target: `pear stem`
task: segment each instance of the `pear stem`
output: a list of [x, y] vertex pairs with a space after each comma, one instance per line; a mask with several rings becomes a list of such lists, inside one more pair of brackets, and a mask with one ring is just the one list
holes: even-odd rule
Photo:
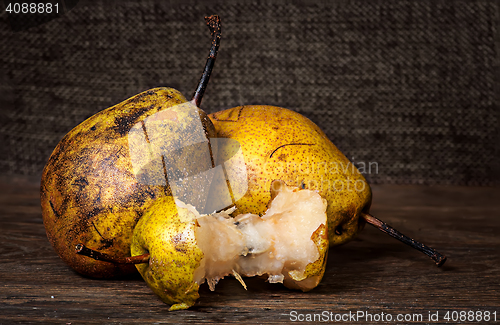
[[194, 104], [198, 107], [200, 107], [201, 101], [208, 83], [211, 73], [213, 69], [220, 44], [221, 34], [221, 24], [220, 19], [218, 15], [212, 15], [205, 18], [207, 24], [210, 29], [212, 37], [212, 41], [210, 50], [203, 73], [200, 80], [197, 88], [195, 92], [191, 101]]
[[418, 250], [427, 255], [432, 259], [433, 259], [438, 267], [442, 266], [446, 260], [446, 256], [443, 255], [436, 251], [432, 248], [413, 239], [401, 233], [384, 222], [377, 218], [367, 213], [362, 213], [360, 217], [363, 217], [366, 222], [374, 226], [383, 232]]
[[82, 255], [92, 258], [96, 260], [104, 261], [109, 262], [116, 264], [136, 264], [147, 263], [149, 262], [150, 254], [148, 253], [141, 255], [134, 256], [130, 257], [117, 257], [111, 256], [107, 254], [96, 251], [87, 247], [84, 244], [80, 243], [76, 245], [75, 250], [76, 253]]

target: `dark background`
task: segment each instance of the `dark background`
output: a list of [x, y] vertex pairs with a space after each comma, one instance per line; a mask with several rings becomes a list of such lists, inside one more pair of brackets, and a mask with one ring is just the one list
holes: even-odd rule
[[222, 43], [213, 74], [201, 107], [209, 113], [243, 104], [265, 104], [286, 107], [304, 114], [320, 126], [334, 143], [355, 163], [377, 162], [378, 168], [365, 176], [371, 183], [471, 185], [493, 186], [498, 184], [499, 128], [496, 87], [498, 68], [495, 46], [498, 41], [498, 5], [496, 1], [189, 1], [67, 1], [59, 3], [66, 13], [52, 16], [6, 14], [3, 6], [0, 18], [0, 176], [25, 176], [37, 180], [48, 157], [64, 134], [91, 115], [149, 88], [168, 86], [178, 89], [190, 99], [200, 77], [210, 45], [210, 37], [203, 16], [216, 13], [222, 18]]

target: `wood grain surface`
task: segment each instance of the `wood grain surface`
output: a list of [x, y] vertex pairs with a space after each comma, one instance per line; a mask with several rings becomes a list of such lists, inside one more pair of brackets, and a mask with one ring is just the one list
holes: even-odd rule
[[[223, 279], [217, 286], [215, 292], [210, 292], [206, 284], [201, 287], [199, 300], [194, 307], [186, 311], [169, 312], [168, 307], [154, 295], [140, 277], [117, 280], [96, 280], [82, 277], [71, 270], [58, 257], [47, 240], [41, 216], [37, 182], [20, 179], [1, 179], [0, 187], [0, 324], [97, 324], [238, 323], [261, 324], [298, 322], [316, 316], [316, 322], [335, 323], [335, 317], [344, 317], [343, 324], [454, 324], [460, 321], [444, 320], [447, 311], [451, 317], [472, 311], [477, 315], [489, 312], [500, 322], [500, 199], [500, 190], [495, 188], [400, 186], [375, 186], [372, 213], [404, 233], [433, 247], [448, 257], [446, 264], [438, 269], [429, 258], [367, 225], [356, 240], [330, 250], [325, 278], [317, 288], [307, 293], [289, 290], [280, 285], [267, 283], [257, 278], [244, 279], [249, 287], [246, 292], [234, 278]], [[463, 323], [494, 324], [493, 318], [488, 322], [474, 317]], [[407, 320], [397, 321], [398, 314], [406, 316]], [[438, 321], [428, 319], [437, 312]], [[390, 317], [393, 322], [383, 322]]]

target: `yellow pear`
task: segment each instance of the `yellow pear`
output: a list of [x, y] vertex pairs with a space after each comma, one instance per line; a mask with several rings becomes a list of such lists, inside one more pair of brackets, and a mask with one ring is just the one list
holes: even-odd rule
[[[330, 245], [337, 245], [353, 239], [365, 223], [360, 214], [368, 211], [371, 201], [371, 190], [364, 177], [352, 163], [346, 158], [314, 123], [299, 113], [279, 107], [260, 105], [241, 106], [218, 112], [209, 115], [216, 129], [217, 137], [228, 138], [238, 141], [243, 153], [246, 169], [235, 168], [230, 171], [239, 182], [249, 184], [246, 193], [241, 197], [236, 197], [235, 202], [238, 213], [264, 214], [271, 196], [270, 186], [274, 180], [281, 180], [290, 186], [296, 186], [317, 191], [321, 196], [327, 200], [328, 230]], [[219, 157], [220, 162], [228, 159], [225, 157]], [[219, 148], [220, 155], [226, 152]]]
[[[372, 196], [370, 187], [363, 176], [351, 162], [343, 155], [314, 123], [300, 114], [284, 108], [261, 105], [246, 105], [214, 113], [209, 115], [215, 127], [218, 137], [231, 139], [225, 143], [219, 139], [217, 163], [225, 165], [225, 172], [229, 177], [228, 186], [232, 187], [232, 196], [233, 202], [239, 213], [249, 213], [262, 214], [267, 208], [266, 202], [273, 196], [273, 184], [280, 180], [291, 186], [296, 186], [316, 191], [327, 201], [328, 233], [330, 246], [342, 244], [354, 238], [362, 229], [367, 222], [391, 236], [431, 257], [439, 267], [445, 263], [446, 257], [433, 249], [403, 234], [380, 220], [369, 214]], [[237, 151], [241, 152], [243, 163], [231, 163], [230, 157]]]

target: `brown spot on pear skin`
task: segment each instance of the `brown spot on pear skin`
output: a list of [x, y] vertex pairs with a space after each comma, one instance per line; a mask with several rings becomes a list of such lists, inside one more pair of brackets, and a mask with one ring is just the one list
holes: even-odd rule
[[271, 199], [268, 204], [268, 207], [271, 202], [279, 193], [282, 189], [286, 187], [286, 183], [284, 181], [280, 180], [273, 180], [270, 187]]
[[114, 121], [115, 127], [114, 125], [114, 130], [121, 136], [127, 135], [131, 128], [138, 122], [141, 117], [144, 117], [144, 113], [154, 108], [153, 104], [152, 106], [142, 107], [134, 111], [135, 112], [125, 115], [117, 116]]
[[178, 252], [185, 253], [183, 254], [187, 253], [187, 250], [186, 243], [181, 232], [171, 238], [171, 241], [174, 246], [175, 250]]
[[78, 187], [80, 191], [84, 188], [89, 185], [88, 180], [87, 181], [86, 177], [81, 177], [77, 179], [71, 184]]
[[270, 155], [269, 158], [272, 158], [273, 154], [280, 149], [286, 146], [299, 145], [313, 145], [315, 144], [305, 143], [288, 143], [290, 144], [285, 144], [280, 146], [273, 151]]
[[52, 211], [54, 215], [57, 219], [61, 217], [60, 216], [58, 212], [56, 210], [52, 201], [50, 199], [49, 203]]
[[356, 206], [354, 205], [350, 205], [349, 208], [342, 213], [342, 220], [346, 221], [347, 222], [351, 221], [353, 217], [355, 217], [356, 210]]
[[101, 241], [101, 247], [100, 245], [99, 249], [103, 249], [111, 247], [113, 244], [113, 239], [106, 239], [97, 228], [94, 222], [92, 222], [92, 224], [94, 228], [101, 238], [100, 243]]
[[215, 113], [211, 115], [212, 118], [218, 121], [225, 122], [238, 122], [245, 106], [240, 106], [234, 108], [230, 110], [227, 110]]

